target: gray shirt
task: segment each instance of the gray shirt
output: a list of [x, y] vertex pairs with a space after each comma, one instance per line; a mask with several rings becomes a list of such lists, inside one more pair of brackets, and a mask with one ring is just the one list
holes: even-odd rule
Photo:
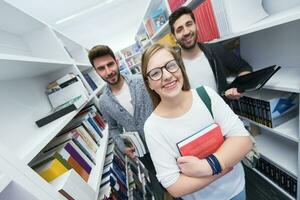
[[113, 138], [116, 143], [122, 152], [125, 150], [125, 145], [120, 135], [125, 128], [125, 131], [137, 131], [142, 139], [148, 153], [148, 149], [146, 146], [144, 132], [144, 124], [146, 120], [152, 112], [153, 108], [152, 103], [143, 81], [142, 77], [139, 75], [134, 75], [130, 76], [123, 76], [129, 87], [130, 92], [133, 106], [134, 110], [134, 114], [133, 116], [120, 104], [111, 90], [108, 86], [105, 86], [104, 91], [100, 98], [100, 109], [102, 114], [104, 118], [107, 122], [109, 127], [109, 133]]

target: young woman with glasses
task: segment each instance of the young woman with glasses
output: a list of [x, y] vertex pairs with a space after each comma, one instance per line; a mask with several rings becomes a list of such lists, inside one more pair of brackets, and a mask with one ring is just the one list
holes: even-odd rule
[[[226, 104], [220, 96], [211, 88], [205, 87], [211, 101], [212, 111], [213, 117], [195, 90], [190, 88], [189, 82], [182, 62], [178, 54], [173, 50], [158, 44], [154, 44], [143, 53], [142, 60], [142, 73], [145, 84], [154, 105], [154, 111], [147, 120], [144, 127], [146, 141], [154, 164], [157, 172], [157, 178], [172, 196], [187, 199], [210, 199], [212, 200], [245, 199], [245, 185], [244, 172], [240, 161], [251, 149], [252, 143], [248, 133], [242, 123]], [[178, 149], [176, 143], [206, 127], [216, 122], [220, 127], [225, 140], [216, 152], [207, 157], [202, 159], [192, 156], [187, 156], [181, 157]]]

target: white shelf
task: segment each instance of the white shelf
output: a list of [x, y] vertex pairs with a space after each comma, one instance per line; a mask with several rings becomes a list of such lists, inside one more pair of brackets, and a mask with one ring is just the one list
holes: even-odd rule
[[212, 42], [218, 42], [237, 37], [251, 33], [265, 29], [290, 22], [300, 19], [300, 6], [297, 6], [271, 15], [250, 26], [246, 29], [236, 33], [233, 33], [229, 35], [222, 37], [222, 38], [211, 41]]
[[167, 20], [165, 23], [165, 24], [162, 25], [155, 33], [150, 39], [153, 41], [157, 41], [158, 40], [165, 35], [170, 32], [170, 30], [169, 25]]
[[104, 81], [103, 84], [99, 86], [98, 87], [94, 92], [93, 90], [93, 95], [96, 97], [99, 92], [103, 89], [106, 84]]
[[[299, 77], [300, 71], [300, 66], [299, 68], [287, 67], [283, 67], [277, 71], [268, 81], [263, 87], [263, 88], [267, 89], [278, 90], [282, 91], [291, 92], [300, 93], [300, 81]], [[234, 79], [234, 77], [228, 77], [227, 80], [228, 83], [232, 82]], [[254, 71], [258, 70], [260, 69], [256, 69]]]
[[273, 162], [278, 166], [285, 170], [294, 176], [297, 177], [298, 160], [298, 151], [297, 144], [290, 142], [287, 141], [282, 139], [277, 136], [269, 134], [263, 134], [255, 137], [256, 145], [258, 150], [263, 156], [267, 158]]
[[91, 64], [87, 63], [80, 63], [76, 62], [75, 64], [79, 69], [81, 72], [88, 70], [92, 68], [93, 68]]
[[282, 193], [287, 197], [292, 200], [295, 200], [295, 198], [288, 193], [279, 186], [276, 184], [271, 180], [259, 171], [257, 169], [253, 168], [250, 169], [252, 170], [259, 175], [264, 179], [267, 181]]
[[241, 116], [238, 116], [242, 119], [250, 122], [253, 124], [271, 132], [275, 133], [292, 141], [297, 142], [299, 141], [298, 131], [299, 129], [299, 118], [297, 117], [290, 120], [274, 128], [270, 128], [264, 125], [251, 120], [245, 117]]
[[[94, 166], [89, 176], [88, 184], [95, 190], [97, 195], [98, 195], [100, 187], [101, 180], [103, 169], [105, 158], [108, 141], [109, 136], [108, 132], [108, 128], [106, 126], [106, 129], [102, 132], [103, 134], [103, 138], [101, 138], [100, 145], [96, 155], [96, 166]], [[96, 198], [97, 200], [97, 197]]]
[[29, 79], [14, 80], [8, 81], [3, 81], [0, 85], [0, 89], [4, 95], [1, 96], [0, 105], [2, 105], [1, 110], [2, 115], [0, 115], [1, 126], [2, 130], [0, 134], [0, 140], [8, 148], [15, 147], [10, 151], [25, 163], [29, 163], [46, 145], [49, 141], [53, 139], [56, 134], [60, 132], [63, 128], [79, 111], [74, 111], [40, 128], [34, 122], [42, 118], [51, 112], [51, 106], [45, 93], [45, 89], [49, 82], [54, 79], [50, 77], [42, 76]]
[[35, 29], [39, 29], [40, 28], [45, 27], [45, 25], [28, 15], [14, 7], [4, 1], [0, 1], [1, 12], [0, 13], [0, 24], [1, 29], [11, 33], [18, 34], [23, 34]]
[[282, 67], [281, 69], [274, 74], [272, 78], [268, 81], [264, 87], [264, 88], [278, 90], [291, 92], [300, 93], [300, 80], [299, 76], [300, 72], [300, 67], [296, 68], [294, 68]]
[[3, 191], [12, 180], [3, 174], [0, 173], [0, 193]]
[[124, 58], [126, 59], [124, 60], [127, 60], [133, 57], [137, 56], [141, 54], [141, 52], [138, 52], [134, 53], [134, 54]]
[[130, 69], [135, 67], [141, 65], [141, 62], [137, 63], [131, 66], [129, 66]]
[[26, 78], [33, 77], [46, 74], [68, 67], [72, 65], [70, 62], [65, 62], [47, 59], [43, 59], [31, 57], [23, 56], [17, 56], [2, 54], [0, 54], [0, 66], [1, 71], [0, 76], [0, 80], [21, 79]]

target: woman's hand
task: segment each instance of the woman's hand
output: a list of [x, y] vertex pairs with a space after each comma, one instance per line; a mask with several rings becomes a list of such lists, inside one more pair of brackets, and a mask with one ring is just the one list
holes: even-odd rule
[[192, 156], [183, 156], [185, 157], [180, 157], [177, 159], [177, 163], [182, 173], [186, 175], [186, 176], [195, 177], [201, 177], [208, 176], [212, 175], [212, 170], [206, 159], [200, 159], [196, 157]]

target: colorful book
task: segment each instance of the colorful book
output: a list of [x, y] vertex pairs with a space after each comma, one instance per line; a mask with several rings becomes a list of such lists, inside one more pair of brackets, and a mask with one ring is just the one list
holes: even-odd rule
[[201, 159], [202, 159], [216, 152], [219, 147], [221, 146], [224, 141], [224, 137], [220, 128], [218, 124], [214, 123], [199, 131], [184, 139], [177, 143], [177, 146], [181, 155], [184, 156], [195, 156]]
[[54, 159], [47, 162], [42, 165], [39, 166], [34, 168], [35, 171], [43, 178], [48, 182], [52, 181], [53, 180], [63, 174], [69, 170], [70, 169], [66, 168], [64, 164], [57, 159], [55, 157]]

